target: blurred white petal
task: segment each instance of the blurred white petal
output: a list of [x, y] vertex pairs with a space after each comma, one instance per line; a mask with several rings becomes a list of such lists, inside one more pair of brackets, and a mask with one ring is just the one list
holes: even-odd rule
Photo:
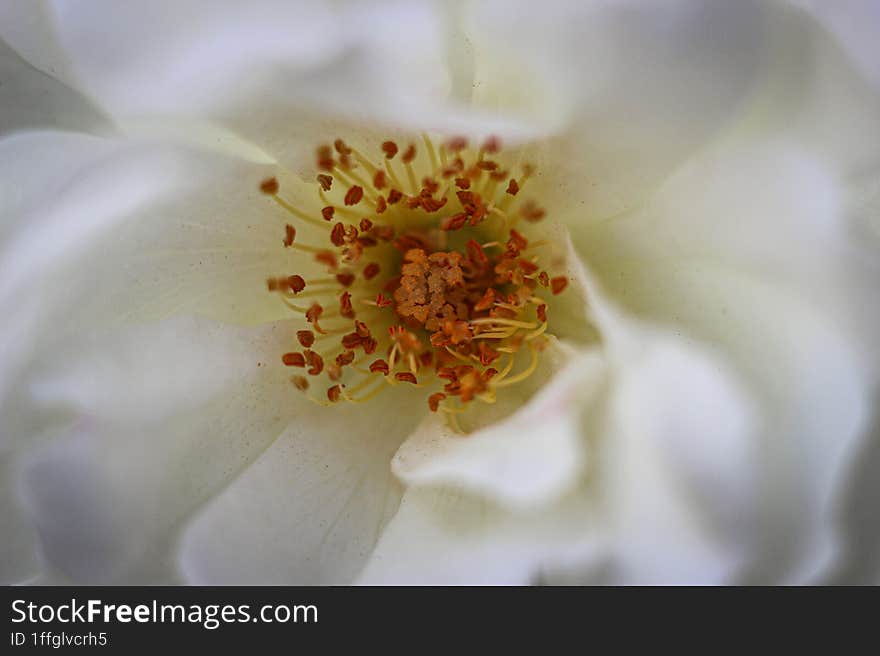
[[522, 408], [505, 418], [469, 435], [457, 435], [450, 430], [443, 418], [432, 415], [426, 424], [405, 442], [392, 461], [393, 472], [409, 487], [448, 487], [486, 496], [502, 506], [523, 509], [543, 506], [573, 489], [582, 476], [588, 457], [582, 433], [582, 413], [588, 411], [597, 383], [604, 373], [604, 367], [598, 354], [583, 355], [569, 352], [545, 385]]
[[598, 479], [596, 493], [611, 534], [609, 560], [614, 582], [623, 584], [718, 583], [730, 581], [752, 546], [757, 500], [752, 493], [757, 457], [751, 403], [724, 362], [677, 340], [634, 330], [629, 336], [616, 335], [618, 360], [609, 395], [608, 420], [596, 449], [602, 461], [595, 466]]
[[[133, 580], [152, 581], [173, 571], [172, 540], [190, 514], [224, 487], [278, 436], [306, 402], [287, 380], [289, 373], [273, 359], [287, 333], [276, 325], [257, 329], [228, 327], [202, 320], [179, 319], [114, 334], [90, 343], [69, 345], [92, 355], [78, 361], [65, 352], [55, 353], [33, 376], [38, 382], [37, 407], [31, 414], [30, 434], [16, 437], [34, 443], [44, 429], [55, 435], [31, 448], [18, 483], [24, 506], [38, 531], [45, 562], [79, 582], [108, 583]], [[197, 356], [200, 366], [188, 369], [185, 380], [175, 380], [183, 365]], [[164, 391], [159, 388], [162, 374], [168, 377]], [[54, 420], [55, 428], [42, 425]]]
[[25, 362], [40, 339], [47, 344], [92, 327], [136, 320], [154, 320], [177, 314], [195, 313], [252, 324], [289, 316], [275, 297], [265, 293], [265, 277], [287, 270], [289, 255], [281, 243], [286, 214], [258, 191], [258, 184], [275, 168], [225, 155], [158, 142], [125, 142], [58, 133], [22, 133], [0, 141], [1, 161], [9, 162], [11, 209], [6, 229], [10, 234], [3, 244], [4, 277], [0, 281], [0, 300], [17, 310], [3, 328], [2, 352], [5, 364], [0, 386], [13, 381], [16, 367]]
[[794, 5], [802, 8], [812, 15], [815, 19], [833, 34], [841, 48], [845, 50], [862, 72], [876, 87], [880, 90], [880, 58], [878, 58], [878, 46], [877, 37], [880, 30], [880, 6], [873, 0], [837, 0], [830, 2], [819, 0], [790, 0]]
[[758, 394], [763, 458], [757, 464], [762, 516], [751, 577], [762, 582], [773, 576], [802, 581], [817, 574], [836, 554], [834, 503], [847, 476], [847, 464], [866, 428], [866, 393], [878, 359], [869, 332], [877, 326], [876, 307], [869, 302], [875, 269], [851, 240], [839, 188], [832, 173], [813, 158], [790, 150], [762, 147], [742, 152], [722, 149], [682, 169], [646, 208], [572, 235], [608, 291], [637, 314], [669, 324], [689, 338], [698, 338], [720, 350]]
[[109, 121], [80, 94], [56, 79], [27, 63], [0, 38], [0, 106], [3, 110], [0, 114], [0, 134], [10, 133], [18, 130], [38, 128], [59, 129], [75, 129], [88, 131], [109, 129]]
[[311, 404], [299, 410], [285, 431], [257, 461], [200, 511], [184, 532], [180, 549], [180, 569], [186, 582], [196, 584], [326, 584], [350, 582], [369, 555], [384, 526], [399, 503], [401, 488], [390, 473], [389, 462], [397, 448], [427, 410], [422, 403], [414, 404], [399, 387], [385, 392], [379, 401], [361, 406], [342, 404], [328, 410]]
[[757, 2], [709, 3], [699, 0], [679, 0], [665, 3], [584, 1], [541, 3], [498, 1], [475, 5], [467, 27], [475, 58], [474, 100], [477, 105], [514, 113], [545, 126], [548, 132], [562, 135], [537, 147], [540, 176], [536, 181], [543, 194], [564, 194], [578, 201], [582, 219], [612, 215], [639, 202], [663, 180], [676, 166], [734, 118], [759, 71], [769, 36], [762, 7]]
[[[175, 122], [194, 118], [217, 121], [234, 129], [280, 159], [294, 164], [302, 154], [297, 148], [304, 136], [326, 130], [327, 117], [412, 129], [439, 128], [447, 132], [533, 134], [528, 126], [495, 113], [444, 104], [451, 80], [446, 62], [447, 44], [441, 7], [435, 2], [353, 2], [336, 5], [268, 0], [246, 3], [190, 2], [186, 6], [167, 0], [140, 5], [102, 5], [74, 0], [50, 0], [40, 10], [12, 12], [18, 29], [7, 28], [7, 37], [26, 59], [44, 67], [62, 58], [80, 88], [125, 125], [130, 119], [145, 116], [164, 117], [172, 129]], [[41, 45], [48, 39], [63, 55], [47, 57]], [[114, 30], [103, 28], [110, 21]]]
[[449, 489], [432, 490], [414, 489], [406, 492], [397, 513], [390, 522], [369, 561], [356, 581], [360, 584], [437, 585], [523, 585], [533, 582], [544, 564], [569, 558], [573, 552], [583, 554], [595, 540], [590, 504], [583, 494], [574, 494], [554, 506], [534, 512], [508, 513], [486, 501]]
[[11, 455], [4, 455], [0, 460], [0, 531], [4, 537], [0, 545], [0, 583], [8, 585], [25, 581], [41, 572], [41, 564], [38, 557], [37, 537], [33, 528], [19, 501], [16, 486], [20, 469], [19, 462]]

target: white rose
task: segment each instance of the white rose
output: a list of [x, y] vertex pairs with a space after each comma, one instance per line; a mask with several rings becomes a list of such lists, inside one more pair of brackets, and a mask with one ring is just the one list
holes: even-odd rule
[[[817, 3], [750, 2], [382, 3], [104, 3], [60, 1], [0, 7], [1, 70], [0, 221], [0, 376], [3, 542], [0, 575], [7, 581], [250, 583], [554, 583], [875, 582], [880, 531], [873, 507], [880, 453], [876, 431], [880, 118], [875, 47], [879, 21], [867, 2], [832, 11]], [[450, 232], [449, 252], [467, 252], [456, 234], [510, 235], [508, 222], [532, 199], [548, 214], [542, 222], [519, 221], [540, 268], [570, 282], [562, 293], [521, 282], [548, 303], [546, 323], [530, 303], [509, 310], [515, 319], [465, 322], [472, 338], [490, 324], [500, 370], [471, 400], [452, 389], [434, 414], [425, 399], [445, 384], [382, 337], [376, 355], [425, 387], [344, 367], [340, 400], [331, 404], [333, 381], [313, 375], [306, 395], [294, 388], [281, 354], [298, 349], [296, 331], [319, 329], [266, 290], [267, 277], [303, 273], [306, 298], [332, 286], [308, 249], [322, 236], [313, 148], [341, 137], [327, 203], [339, 211], [373, 209], [381, 191], [366, 178], [385, 138], [419, 145], [412, 181], [397, 154], [388, 183], [415, 197], [422, 174], [438, 174], [441, 143], [457, 135], [501, 138], [502, 153], [467, 150], [467, 163], [493, 158], [523, 185], [515, 197], [485, 171], [472, 176], [496, 224]], [[369, 301], [378, 288], [358, 269], [356, 301]], [[341, 198], [361, 177], [366, 198], [350, 207]], [[347, 143], [365, 154], [354, 170], [340, 163]], [[452, 212], [424, 212], [429, 234]], [[453, 342], [429, 351], [434, 358], [467, 351]], [[386, 256], [381, 276], [394, 276], [399, 258]], [[329, 310], [326, 327], [351, 330]], [[458, 210], [453, 186], [444, 197]]]

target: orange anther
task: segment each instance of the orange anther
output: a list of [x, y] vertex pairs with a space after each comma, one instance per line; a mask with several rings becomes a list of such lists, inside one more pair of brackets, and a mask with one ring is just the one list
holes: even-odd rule
[[332, 184], [333, 180], [332, 176], [325, 174], [318, 174], [317, 179], [323, 191], [330, 191]]
[[317, 163], [318, 169], [329, 172], [333, 170], [335, 163], [333, 156], [333, 149], [328, 145], [322, 145], [316, 150]]
[[535, 204], [534, 201], [529, 200], [524, 203], [520, 209], [520, 215], [527, 220], [531, 222], [535, 222], [541, 219], [546, 215], [546, 211]]
[[262, 181], [259, 188], [262, 193], [270, 195], [273, 195], [277, 193], [279, 189], [279, 183], [275, 177], [271, 177]]
[[324, 365], [323, 358], [318, 354], [310, 350], [306, 350], [306, 359], [311, 368], [306, 371], [311, 375], [318, 375], [323, 371]]
[[313, 345], [315, 340], [315, 336], [313, 332], [309, 330], [300, 330], [296, 332], [299, 343], [305, 348], [309, 348]]
[[336, 246], [342, 246], [345, 242], [345, 227], [341, 222], [337, 222], [333, 227], [331, 231], [330, 237], [330, 241]]
[[555, 277], [550, 280], [551, 290], [554, 295], [561, 293], [568, 285], [568, 279], [563, 276]]
[[315, 324], [320, 317], [323, 313], [323, 308], [319, 303], [315, 303], [306, 311], [305, 316], [309, 323]]
[[389, 372], [389, 365], [385, 360], [379, 359], [370, 364], [369, 369], [371, 372], [375, 373], [379, 372], [386, 376]]
[[363, 188], [357, 185], [353, 185], [346, 193], [344, 198], [344, 202], [346, 206], [351, 206], [355, 205], [359, 203], [363, 197]]
[[380, 273], [380, 265], [374, 262], [371, 262], [364, 268], [363, 273], [365, 279], [370, 280]]
[[466, 243], [466, 248], [469, 258], [474, 264], [480, 265], [484, 265], [489, 261], [481, 245], [476, 240], [472, 239]]
[[331, 269], [336, 269], [338, 266], [338, 261], [336, 256], [332, 251], [327, 250], [325, 251], [321, 251], [315, 255], [316, 261], [325, 265]]
[[347, 291], [340, 296], [340, 312], [341, 316], [348, 318], [354, 318], [355, 314], [351, 301], [351, 294]]
[[494, 305], [496, 298], [496, 294], [494, 289], [490, 287], [486, 289], [483, 296], [481, 298], [474, 306], [474, 311], [484, 311], [490, 309]]
[[335, 403], [339, 400], [341, 393], [341, 388], [339, 384], [335, 385], [327, 389], [327, 396], [330, 401]]
[[409, 372], [399, 372], [395, 374], [395, 378], [400, 381], [404, 382], [408, 382], [412, 384], [417, 384], [418, 382], [416, 377], [413, 373]]
[[501, 149], [501, 141], [499, 137], [495, 136], [489, 136], [484, 143], [482, 147], [482, 150], [487, 153], [493, 154], [499, 152]]
[[305, 280], [300, 276], [295, 274], [287, 277], [287, 284], [294, 294], [298, 293], [304, 289], [306, 285]]
[[349, 272], [340, 273], [335, 276], [336, 280], [344, 287], [348, 287], [353, 283], [355, 279], [355, 275]]
[[458, 136], [460, 137], [454, 137], [447, 142], [446, 147], [452, 152], [458, 152], [466, 148], [468, 144], [467, 138]]
[[285, 247], [289, 247], [293, 245], [296, 235], [296, 231], [294, 227], [289, 224], [285, 224], [285, 237], [283, 243]]
[[469, 217], [464, 213], [460, 213], [444, 218], [441, 222], [440, 226], [442, 230], [447, 231], [460, 230], [466, 223]]
[[432, 394], [428, 397], [428, 403], [429, 407], [432, 412], [436, 412], [439, 408], [440, 402], [447, 398], [446, 394], [440, 392]]
[[287, 366], [304, 367], [306, 363], [306, 360], [303, 354], [295, 352], [291, 352], [283, 354], [282, 359], [283, 364]]

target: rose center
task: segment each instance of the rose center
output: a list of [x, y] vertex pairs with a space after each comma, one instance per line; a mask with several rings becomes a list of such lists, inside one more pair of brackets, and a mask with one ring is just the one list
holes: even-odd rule
[[[265, 179], [260, 188], [294, 218], [284, 228], [283, 247], [315, 259], [330, 275], [310, 278], [295, 273], [268, 279], [268, 290], [278, 293], [287, 306], [304, 317], [304, 327], [297, 332], [298, 348], [282, 355], [284, 365], [305, 369], [290, 380], [316, 403], [365, 402], [393, 385], [406, 384], [422, 389], [431, 410], [445, 412], [454, 425], [455, 415], [474, 399], [492, 403], [500, 389], [526, 379], [536, 368], [548, 326], [549, 298], [565, 289], [567, 278], [550, 274], [542, 265], [540, 251], [546, 242], [530, 241], [515, 229], [519, 221], [538, 222], [546, 213], [532, 200], [522, 200], [520, 194], [534, 170], [526, 164], [517, 178], [501, 164], [499, 140], [491, 138], [477, 149], [469, 149], [466, 140], [458, 137], [437, 146], [424, 136], [425, 158], [419, 161], [416, 144], [409, 144], [402, 153], [393, 141], [382, 142], [380, 165], [341, 140], [317, 150], [317, 196], [321, 205], [310, 211], [281, 196], [277, 178]], [[325, 243], [305, 244], [297, 235], [306, 226]], [[310, 389], [323, 376], [326, 380], [326, 400], [311, 395]]]

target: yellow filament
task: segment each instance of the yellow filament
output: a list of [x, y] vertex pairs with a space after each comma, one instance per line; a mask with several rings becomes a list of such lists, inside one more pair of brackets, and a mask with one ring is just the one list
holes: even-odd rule
[[505, 387], [522, 381], [529, 377], [536, 370], [538, 362], [538, 352], [530, 343], [529, 347], [532, 355], [532, 359], [530, 365], [525, 370], [514, 376], [500, 381], [493, 386], [495, 387]]
[[523, 328], [533, 329], [538, 325], [533, 322], [524, 322], [510, 319], [486, 317], [488, 318], [480, 318], [471, 320], [469, 324], [476, 325], [487, 325], [492, 324], [512, 326]]
[[414, 171], [410, 162], [405, 162], [405, 168], [411, 187], [413, 196], [417, 196], [420, 190], [418, 185], [416, 179]]
[[296, 293], [294, 297], [298, 299], [305, 298], [309, 298], [327, 296], [334, 300], [337, 299], [341, 292], [337, 290], [324, 289], [324, 290], [319, 289], [317, 290], [308, 290]]
[[422, 138], [424, 142], [431, 162], [432, 172], [432, 177], [436, 176], [438, 171], [438, 163], [437, 158], [432, 142], [428, 136], [423, 133]]
[[380, 384], [373, 390], [359, 398], [352, 397], [342, 388], [342, 394], [347, 401], [354, 403], [364, 403], [369, 401], [387, 388], [387, 386]]
[[447, 352], [448, 352], [455, 357], [465, 363], [470, 364], [470, 360], [466, 357], [460, 354], [452, 349], [447, 345], [445, 348]]
[[275, 202], [291, 214], [308, 223], [320, 226], [325, 229], [327, 228], [327, 223], [311, 216], [305, 212], [297, 208], [277, 195], [273, 195], [272, 197]]
[[473, 339], [505, 339], [512, 336], [517, 332], [517, 328], [513, 328], [506, 332], [499, 332], [483, 333], [475, 335]]
[[331, 249], [328, 248], [318, 247], [294, 242], [291, 247], [295, 250], [311, 253], [318, 253], [325, 252]]
[[344, 326], [336, 328], [330, 329], [325, 329], [324, 333], [320, 335], [316, 336], [316, 341], [328, 338], [334, 335], [350, 332], [352, 328], [349, 326]]
[[451, 429], [455, 432], [459, 434], [463, 434], [464, 432], [458, 420], [457, 415], [444, 410], [446, 414], [447, 423]]
[[374, 176], [378, 169], [378, 168], [372, 161], [357, 150], [356, 148], [350, 147], [352, 154], [359, 163], [370, 171], [370, 174]]
[[541, 326], [536, 330], [527, 334], [525, 338], [526, 341], [530, 341], [536, 338], [541, 335], [547, 330], [548, 326], [548, 322], [543, 322]]
[[305, 281], [307, 286], [312, 286], [330, 284], [335, 285], [339, 284], [338, 280], [334, 277], [328, 277], [326, 278], [320, 278], [310, 279]]
[[366, 378], [362, 382], [351, 388], [347, 390], [350, 394], [354, 394], [369, 386], [369, 385], [377, 380], [376, 374], [370, 372]]
[[392, 165], [391, 160], [385, 159], [384, 164], [389, 177], [397, 190], [403, 192], [404, 188], [396, 174]]

